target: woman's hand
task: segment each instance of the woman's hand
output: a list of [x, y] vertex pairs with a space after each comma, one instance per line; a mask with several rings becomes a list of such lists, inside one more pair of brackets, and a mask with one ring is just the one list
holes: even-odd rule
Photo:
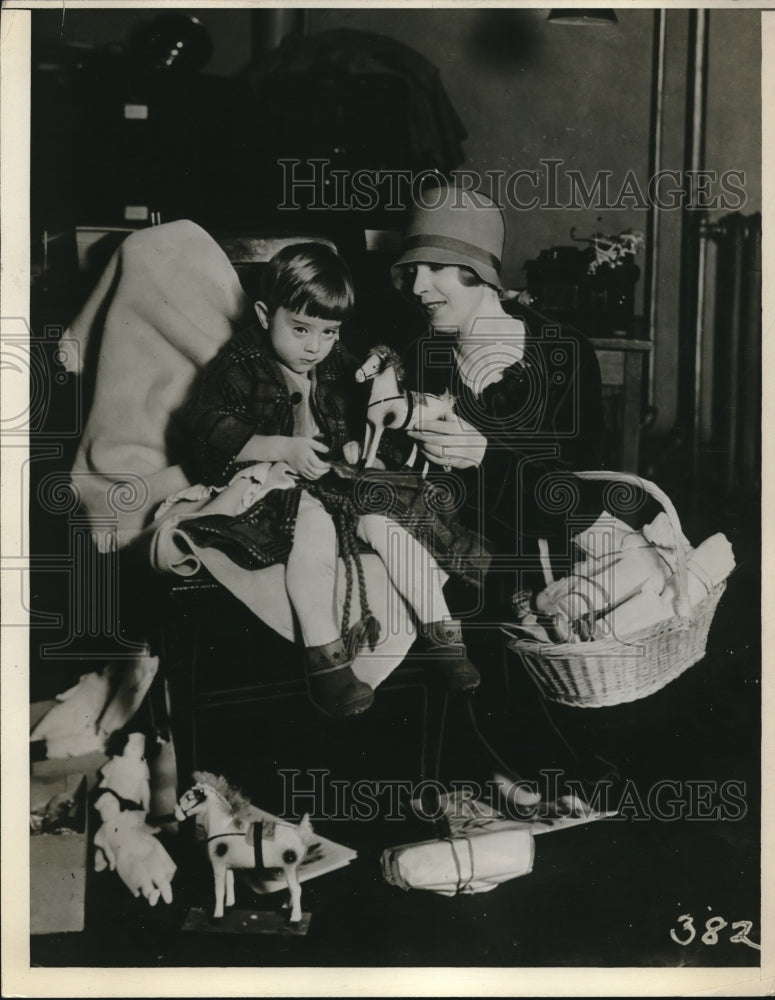
[[472, 425], [453, 414], [450, 418], [443, 420], [431, 420], [424, 422], [421, 429], [406, 432], [412, 439], [418, 442], [420, 450], [426, 459], [444, 467], [463, 469], [480, 466], [487, 448], [487, 439]]
[[331, 469], [330, 463], [321, 460], [319, 453], [329, 453], [326, 444], [311, 438], [303, 437], [288, 437], [286, 441], [284, 459], [297, 474], [307, 479], [314, 480], [319, 478]]

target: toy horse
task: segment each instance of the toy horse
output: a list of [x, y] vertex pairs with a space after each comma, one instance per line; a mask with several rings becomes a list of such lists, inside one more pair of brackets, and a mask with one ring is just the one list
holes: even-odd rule
[[233, 869], [282, 869], [290, 891], [290, 922], [298, 923], [301, 919], [301, 888], [298, 876], [298, 868], [313, 838], [309, 816], [305, 815], [299, 826], [278, 821], [254, 806], [222, 777], [203, 772], [194, 772], [196, 784], [182, 795], [175, 808], [175, 816], [180, 822], [191, 816], [199, 817], [205, 830], [208, 854], [214, 874], [215, 898], [214, 918], [223, 918], [224, 906], [232, 907], [235, 901]]
[[[374, 463], [384, 429], [408, 430], [421, 429], [424, 420], [445, 420], [452, 417], [455, 399], [448, 391], [439, 396], [408, 390], [403, 387], [404, 368], [398, 355], [384, 344], [373, 348], [364, 363], [354, 374], [357, 382], [373, 381], [367, 412], [367, 424], [364, 445], [364, 468], [370, 468]], [[416, 442], [405, 465], [412, 467], [416, 460], [418, 447]], [[423, 476], [427, 471], [429, 462], [425, 461]]]

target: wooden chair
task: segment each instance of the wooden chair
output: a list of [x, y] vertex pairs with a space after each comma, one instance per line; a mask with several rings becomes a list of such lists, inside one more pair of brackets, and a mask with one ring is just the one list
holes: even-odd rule
[[375, 703], [363, 716], [336, 721], [325, 718], [308, 702], [303, 650], [261, 622], [220, 585], [205, 576], [171, 584], [160, 631], [160, 660], [168, 691], [169, 715], [181, 781], [197, 768], [227, 773], [247, 790], [251, 783], [266, 797], [268, 787], [277, 786], [279, 769], [298, 769], [301, 773], [324, 770], [343, 778], [407, 779], [414, 783], [439, 777], [448, 694], [428, 669], [428, 658], [414, 652], [377, 688]]

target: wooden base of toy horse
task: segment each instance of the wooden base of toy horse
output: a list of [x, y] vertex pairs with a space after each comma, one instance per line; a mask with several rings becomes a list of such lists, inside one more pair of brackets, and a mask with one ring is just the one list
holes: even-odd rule
[[189, 910], [182, 928], [185, 931], [233, 934], [270, 934], [284, 936], [303, 936], [307, 934], [311, 918], [310, 912], [303, 912], [300, 922], [289, 923], [287, 913], [268, 910], [249, 910], [229, 908], [224, 912], [224, 916], [216, 919], [205, 909], [194, 907]]

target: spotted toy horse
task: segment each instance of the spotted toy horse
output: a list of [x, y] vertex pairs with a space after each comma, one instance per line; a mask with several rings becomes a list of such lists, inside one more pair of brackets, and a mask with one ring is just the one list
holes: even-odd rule
[[297, 871], [313, 838], [313, 831], [307, 814], [298, 825], [278, 821], [254, 806], [222, 777], [203, 772], [195, 772], [193, 776], [196, 783], [181, 796], [175, 808], [175, 817], [180, 822], [193, 815], [198, 817], [205, 831], [208, 854], [213, 871], [215, 891], [214, 918], [223, 918], [224, 906], [231, 907], [235, 902], [233, 869], [283, 869], [290, 893], [290, 922], [298, 923], [301, 919], [301, 888]]

